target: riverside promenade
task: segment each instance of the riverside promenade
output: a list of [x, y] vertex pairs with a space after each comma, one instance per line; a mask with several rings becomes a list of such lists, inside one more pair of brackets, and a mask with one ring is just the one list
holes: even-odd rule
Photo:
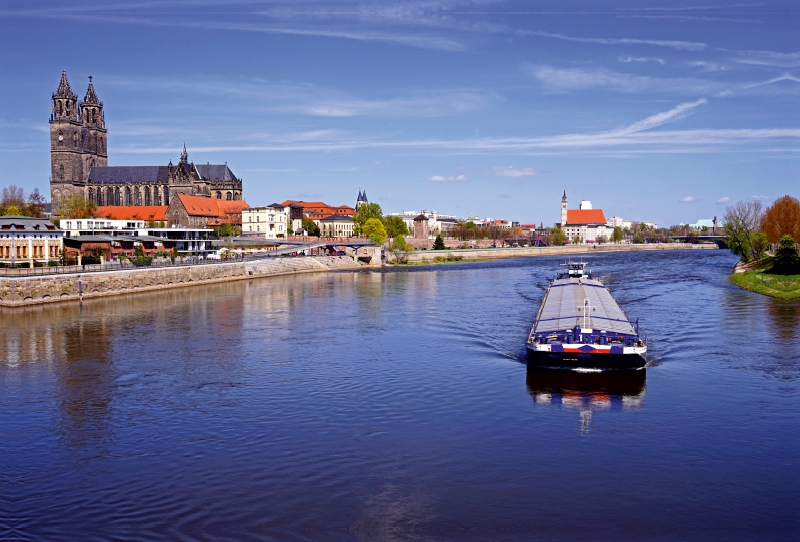
[[656, 243], [651, 244], [614, 244], [592, 245], [572, 245], [549, 247], [488, 248], [465, 249], [429, 250], [414, 251], [408, 255], [408, 261], [418, 263], [434, 262], [436, 257], [446, 258], [451, 255], [466, 260], [545, 256], [593, 254], [616, 252], [647, 251], [676, 250], [718, 250], [717, 244]]
[[66, 301], [70, 301], [165, 289], [280, 275], [362, 269], [361, 264], [346, 256], [313, 256], [309, 257], [276, 258], [239, 262], [172, 267], [136, 268], [120, 270], [22, 277], [0, 277], [0, 307], [9, 308]]

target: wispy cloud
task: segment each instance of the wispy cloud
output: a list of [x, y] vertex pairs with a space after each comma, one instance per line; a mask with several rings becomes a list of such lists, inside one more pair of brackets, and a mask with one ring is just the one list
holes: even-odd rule
[[495, 176], [516, 178], [536, 175], [536, 171], [529, 167], [519, 168], [511, 166], [497, 166], [490, 170]]
[[[787, 53], [771, 51], [755, 50], [749, 50], [747, 51], [730, 51], [735, 55], [739, 57], [737, 62], [744, 64], [756, 65], [787, 68], [800, 67], [800, 52]], [[725, 51], [725, 49], [720, 50]]]
[[448, 176], [436, 175], [432, 176], [427, 179], [428, 181], [437, 182], [462, 182], [467, 181], [467, 177], [462, 174], [455, 176]]
[[749, 198], [755, 201], [767, 201], [771, 199], [770, 197], [761, 195], [754, 195]]
[[698, 79], [676, 78], [660, 78], [630, 74], [614, 71], [604, 68], [563, 68], [546, 65], [526, 65], [526, 70], [544, 86], [545, 90], [552, 92], [564, 92], [596, 88], [604, 88], [621, 92], [630, 93], [656, 92], [660, 93], [677, 92], [685, 92], [702, 93], [711, 92], [720, 88], [720, 84], [716, 82]]
[[539, 36], [576, 42], [587, 43], [591, 43], [607, 45], [645, 45], [665, 47], [679, 50], [700, 51], [706, 49], [707, 45], [701, 42], [694, 42], [675, 40], [659, 40], [628, 38], [600, 38], [578, 37], [541, 31], [523, 30], [518, 30], [515, 34], [526, 36]]
[[782, 75], [768, 80], [744, 86], [743, 88], [748, 89], [768, 85], [784, 81], [788, 81], [796, 83], [800, 83], [800, 78], [797, 77], [787, 72]]
[[729, 203], [731, 200], [731, 198], [727, 196], [724, 196], [717, 200], [717, 204], [719, 205], [723, 205]]
[[663, 65], [666, 63], [664, 59], [653, 57], [635, 57], [628, 56], [624, 57], [617, 58], [619, 62], [628, 63], [636, 62], [634, 63], [654, 62]]
[[709, 72], [716, 71], [726, 71], [730, 69], [726, 66], [718, 63], [703, 61], [692, 61], [694, 62], [689, 62], [689, 66], [697, 67]]
[[679, 202], [684, 203], [692, 203], [698, 201], [697, 199], [691, 196], [687, 196], [679, 200]]

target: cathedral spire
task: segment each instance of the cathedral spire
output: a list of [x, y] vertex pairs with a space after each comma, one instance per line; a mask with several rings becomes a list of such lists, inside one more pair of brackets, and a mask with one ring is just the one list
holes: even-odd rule
[[89, 83], [87, 91], [83, 101], [87, 104], [99, 104], [99, 100], [96, 94], [94, 89], [92, 80], [92, 76], [89, 76]]
[[57, 92], [52, 96], [57, 97], [66, 98], [70, 98], [75, 97], [69, 84], [65, 70], [62, 70], [62, 74], [59, 86]]
[[182, 163], [188, 163], [188, 155], [186, 147], [184, 142], [181, 154], [180, 161]]

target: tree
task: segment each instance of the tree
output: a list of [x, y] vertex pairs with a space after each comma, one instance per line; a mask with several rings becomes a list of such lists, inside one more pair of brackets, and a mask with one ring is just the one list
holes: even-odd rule
[[309, 218], [304, 216], [302, 219], [302, 225], [303, 229], [307, 231], [309, 236], [313, 236], [320, 237], [320, 230], [318, 226], [314, 222], [314, 221]]
[[360, 206], [353, 218], [354, 226], [354, 235], [361, 236], [361, 235], [369, 237], [363, 230], [364, 227], [371, 218], [383, 222], [383, 215], [381, 207], [376, 203], [367, 203]]
[[795, 198], [788, 195], [785, 195], [774, 202], [766, 211], [761, 222], [760, 227], [769, 237], [770, 242], [775, 243], [779, 242], [782, 236], [789, 235], [796, 239], [800, 239], [800, 202]]
[[789, 235], [784, 235], [779, 242], [779, 247], [773, 259], [773, 266], [770, 273], [779, 274], [800, 274], [800, 256], [796, 247], [794, 239]]
[[769, 248], [770, 241], [769, 237], [764, 231], [758, 231], [753, 234], [752, 239], [752, 244], [751, 248], [753, 257], [755, 260], [759, 260], [763, 255], [765, 251]]
[[729, 248], [745, 262], [750, 261], [752, 249], [752, 236], [759, 229], [763, 216], [763, 205], [757, 201], [740, 203], [727, 207], [724, 219], [726, 230], [726, 241]]
[[550, 242], [551, 246], [563, 245], [566, 241], [566, 237], [563, 232], [560, 228], [552, 228], [550, 231]]
[[369, 218], [363, 226], [362, 231], [362, 235], [372, 240], [377, 245], [381, 245], [385, 242], [387, 237], [386, 230], [382, 222], [379, 218]]
[[3, 214], [5, 216], [19, 216], [21, 215], [21, 211], [17, 206], [13, 204], [5, 208], [5, 210]]
[[224, 223], [226, 224], [222, 224], [219, 228], [219, 236], [222, 237], [229, 237], [233, 235], [234, 231], [233, 226], [229, 223]]
[[20, 209], [25, 206], [25, 193], [23, 189], [15, 185], [10, 185], [3, 188], [0, 198], [0, 207], [5, 208], [13, 205]]
[[624, 234], [622, 230], [619, 226], [615, 226], [612, 235], [612, 239], [614, 243], [619, 243], [624, 238]]
[[384, 224], [388, 237], [393, 238], [409, 235], [409, 231], [406, 223], [400, 216], [388, 216], [384, 218]]
[[442, 238], [441, 235], [437, 235], [434, 242], [432, 250], [444, 250], [447, 248], [446, 247]]
[[389, 248], [395, 259], [395, 262], [399, 264], [408, 262], [408, 255], [412, 249], [407, 244], [405, 238], [401, 235], [400, 235], [392, 239], [391, 245]]
[[600, 235], [602, 236], [598, 236], [595, 240], [597, 244], [604, 244], [608, 242], [608, 238], [604, 235]]
[[96, 209], [95, 203], [79, 194], [71, 194], [62, 200], [58, 213], [61, 216], [65, 218], [90, 218]]

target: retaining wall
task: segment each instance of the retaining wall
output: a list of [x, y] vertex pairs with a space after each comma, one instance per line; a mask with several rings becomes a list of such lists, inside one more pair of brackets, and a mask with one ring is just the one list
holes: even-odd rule
[[[433, 251], [428, 250], [409, 253], [409, 262], [416, 262], [433, 261], [436, 256], [445, 257], [449, 255], [460, 256], [464, 259], [489, 259], [517, 257], [592, 254], [614, 252], [665, 250], [714, 250], [718, 248], [715, 244], [658, 243], [660, 244], [645, 244], [569, 245], [557, 247], [531, 247], [509, 248], [467, 249]], [[393, 259], [389, 253], [389, 261]]]
[[150, 268], [79, 274], [43, 276], [19, 278], [0, 278], [0, 307], [16, 307], [148, 291], [270, 276], [311, 272], [322, 272], [340, 269], [356, 269], [361, 266], [350, 258], [320, 257], [305, 257], [301, 258], [280, 258], [269, 260], [168, 268]]

